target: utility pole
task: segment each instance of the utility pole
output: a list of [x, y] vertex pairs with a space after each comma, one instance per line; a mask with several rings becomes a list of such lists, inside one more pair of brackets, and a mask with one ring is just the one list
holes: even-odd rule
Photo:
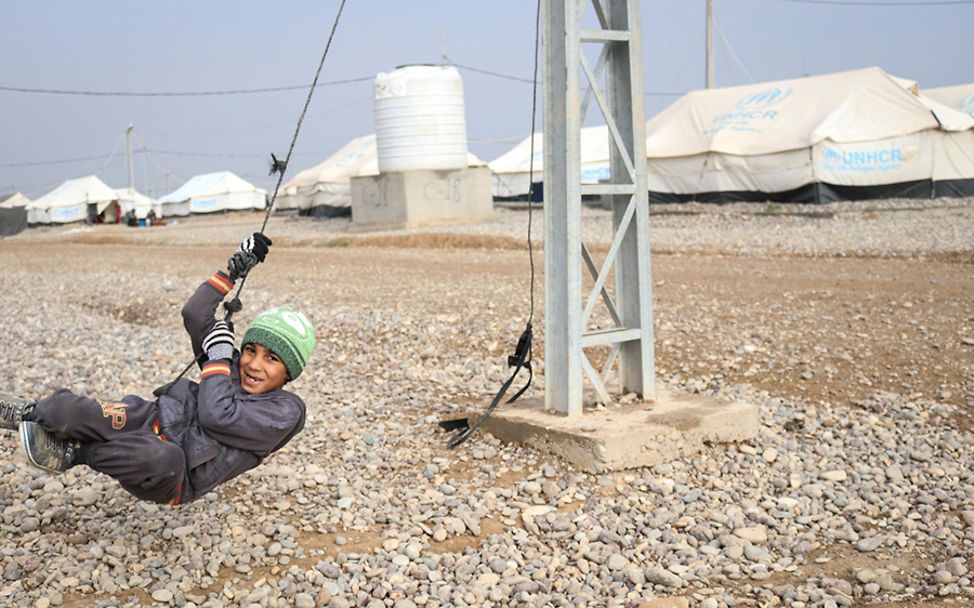
[[706, 88], [711, 89], [715, 87], [715, 79], [713, 49], [713, 0], [707, 0], [706, 17]]
[[126, 130], [126, 156], [128, 179], [128, 195], [134, 195], [133, 172], [132, 158], [131, 135], [134, 127], [131, 123]]
[[[656, 400], [648, 194], [639, 0], [590, 0], [600, 27], [593, 29], [582, 28], [582, 3], [577, 0], [543, 0], [544, 78], [544, 154], [545, 408], [573, 416], [582, 414], [584, 378], [603, 402], [611, 401], [610, 388], [637, 394], [647, 401]], [[580, 157], [581, 124], [589, 102], [594, 98], [605, 120], [609, 140], [611, 183], [581, 184]], [[581, 240], [581, 195], [607, 195], [612, 202], [613, 242], [600, 265]], [[609, 346], [609, 355], [599, 371], [583, 349]], [[593, 312], [600, 302], [608, 312], [610, 326], [591, 330]], [[593, 65], [582, 51], [582, 44], [602, 45], [598, 61]], [[582, 264], [594, 279], [594, 288], [583, 291]], [[618, 361], [617, 387], [608, 382]], [[607, 283], [614, 274], [615, 294], [610, 294]], [[579, 88], [587, 89], [583, 100]]]

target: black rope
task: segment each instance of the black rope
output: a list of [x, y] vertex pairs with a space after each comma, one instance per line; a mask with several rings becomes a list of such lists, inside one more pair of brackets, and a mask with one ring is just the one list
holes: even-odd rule
[[531, 362], [533, 351], [533, 324], [535, 309], [536, 274], [532, 239], [534, 154], [540, 38], [541, 0], [538, 0], [536, 12], [532, 100], [531, 109], [531, 130], [529, 172], [528, 217], [527, 243], [530, 266], [530, 306], [525, 328], [518, 340], [514, 354], [508, 357], [508, 366], [515, 368], [510, 376], [495, 395], [489, 405], [472, 425], [468, 419], [441, 421], [440, 426], [446, 431], [459, 430], [447, 442], [448, 448], [455, 448], [467, 440], [482, 425], [498, 406], [523, 368], [528, 371], [528, 379], [522, 387], [503, 403], [511, 404], [524, 394], [530, 386], [533, 378]]
[[[341, 0], [340, 4], [325, 47], [321, 57], [298, 120], [284, 161], [278, 159], [272, 154], [271, 175], [277, 173], [278, 177], [273, 193], [265, 211], [264, 218], [259, 232], [263, 233], [266, 227], [300, 132], [302, 125], [315, 90], [325, 61], [329, 51], [346, 2], [346, 0]], [[232, 323], [232, 316], [243, 308], [239, 297], [250, 273], [242, 277], [232, 300], [224, 303], [225, 314], [224, 319], [227, 323]], [[200, 353], [191, 361], [175, 379], [155, 390], [154, 395], [158, 397], [164, 394], [196, 364], [201, 361], [205, 353]]]
[[[339, 7], [324, 50], [295, 128], [285, 159], [281, 161], [271, 154], [272, 161], [271, 174], [277, 173], [278, 177], [274, 190], [266, 210], [260, 232], [264, 232], [274, 205], [292, 154], [306, 114], [316, 87], [326, 58], [331, 46], [346, 0], [341, 0]], [[239, 297], [246, 282], [247, 276], [243, 276], [233, 299], [225, 305], [227, 312], [224, 320], [230, 321], [234, 313], [240, 310], [241, 305]]]

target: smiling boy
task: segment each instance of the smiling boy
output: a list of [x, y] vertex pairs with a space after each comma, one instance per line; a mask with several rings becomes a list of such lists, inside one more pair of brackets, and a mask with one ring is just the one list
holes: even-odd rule
[[233, 328], [213, 317], [217, 308], [236, 281], [265, 259], [271, 242], [259, 232], [244, 242], [228, 262], [228, 271], [215, 273], [197, 289], [181, 311], [197, 360], [202, 360], [200, 383], [180, 378], [154, 402], [130, 394], [117, 402], [96, 400], [62, 389], [37, 402], [0, 396], [0, 428], [18, 429], [30, 463], [55, 474], [83, 463], [116, 479], [124, 489], [139, 498], [158, 503], [185, 504], [259, 464], [268, 455], [280, 449], [304, 427], [306, 407], [301, 398], [282, 387], [300, 376], [316, 343], [313, 327], [305, 315], [285, 305], [259, 314], [245, 332], [240, 351], [235, 350]]

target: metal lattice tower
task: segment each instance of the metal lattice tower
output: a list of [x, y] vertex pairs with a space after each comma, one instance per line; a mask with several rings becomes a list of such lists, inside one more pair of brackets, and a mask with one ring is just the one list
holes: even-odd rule
[[[543, 0], [543, 18], [545, 326], [545, 408], [576, 416], [583, 411], [583, 374], [602, 401], [610, 401], [610, 376], [618, 363], [618, 388], [623, 393], [636, 392], [646, 400], [655, 400], [655, 377], [648, 195], [639, 0]], [[581, 185], [580, 144], [582, 121], [593, 98], [602, 113], [610, 135], [611, 183]], [[604, 260], [599, 265], [581, 239], [581, 195], [603, 195], [611, 198], [614, 236]], [[590, 332], [593, 311], [601, 300], [615, 326]], [[595, 368], [584, 349], [598, 346], [611, 347], [602, 369]], [[584, 44], [602, 44], [597, 63], [593, 66], [581, 50]], [[591, 3], [600, 28], [582, 29], [582, 16]], [[583, 296], [582, 266], [593, 276], [594, 286]], [[614, 295], [606, 286], [614, 270]]]

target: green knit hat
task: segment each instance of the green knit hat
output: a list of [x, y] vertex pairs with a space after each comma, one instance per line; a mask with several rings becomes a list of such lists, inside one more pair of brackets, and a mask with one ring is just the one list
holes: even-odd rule
[[277, 354], [284, 364], [291, 380], [298, 379], [309, 359], [315, 344], [315, 335], [313, 326], [306, 316], [289, 306], [280, 306], [263, 312], [256, 316], [244, 335], [242, 344], [257, 343]]

